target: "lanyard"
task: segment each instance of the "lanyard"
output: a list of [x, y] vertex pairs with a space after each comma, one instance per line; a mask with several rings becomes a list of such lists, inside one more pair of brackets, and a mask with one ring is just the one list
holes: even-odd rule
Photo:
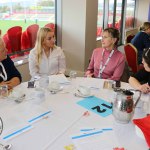
[[109, 55], [109, 56], [106, 61], [104, 65], [103, 66], [102, 61], [104, 53], [104, 49], [103, 49], [101, 62], [100, 63], [100, 67], [99, 76], [97, 77], [101, 78], [101, 76], [108, 63], [114, 52], [114, 50], [112, 50], [110, 54]]
[[[0, 65], [2, 68], [2, 72], [0, 73], [0, 77], [2, 77], [3, 81], [6, 81], [7, 79], [7, 75], [4, 67], [2, 63], [0, 61]], [[3, 71], [4, 75], [2, 73]]]

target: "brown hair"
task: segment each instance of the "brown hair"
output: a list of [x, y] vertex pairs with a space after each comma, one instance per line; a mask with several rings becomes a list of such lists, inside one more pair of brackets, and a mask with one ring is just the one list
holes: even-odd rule
[[103, 32], [109, 32], [107, 33], [111, 34], [112, 37], [117, 39], [115, 43], [115, 45], [116, 47], [119, 40], [120, 34], [118, 29], [114, 28], [110, 27], [112, 28], [105, 28]]

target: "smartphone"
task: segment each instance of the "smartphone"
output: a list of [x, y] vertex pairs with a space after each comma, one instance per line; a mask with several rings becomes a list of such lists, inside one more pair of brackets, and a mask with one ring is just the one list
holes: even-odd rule
[[28, 88], [35, 88], [35, 81], [28, 81]]

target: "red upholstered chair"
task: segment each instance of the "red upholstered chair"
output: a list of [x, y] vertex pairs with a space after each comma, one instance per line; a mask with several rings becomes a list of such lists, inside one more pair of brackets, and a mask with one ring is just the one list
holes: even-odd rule
[[138, 65], [138, 59], [137, 61], [138, 57], [138, 52], [136, 48], [130, 43], [127, 43], [124, 47], [124, 49], [128, 65], [133, 73], [135, 73], [139, 70], [143, 68], [143, 66], [142, 65]]
[[131, 43], [131, 41], [134, 37], [136, 35], [133, 34], [131, 34], [127, 36], [126, 39], [126, 43]]
[[43, 27], [47, 27], [51, 29], [53, 29], [51, 30], [55, 32], [55, 24], [53, 23], [49, 23], [47, 24]]
[[4, 36], [3, 34], [3, 37], [2, 37], [8, 51], [7, 53], [10, 54], [12, 53], [10, 42], [8, 37], [7, 32]]
[[100, 28], [99, 26], [97, 29], [97, 36], [101, 36], [102, 30], [101, 26]]
[[8, 29], [7, 33], [9, 41], [10, 41], [11, 51], [14, 52], [21, 51], [21, 42], [22, 28], [21, 26], [15, 26], [13, 27], [9, 29]]
[[9, 29], [8, 29], [7, 33], [3, 36], [3, 39], [5, 43], [6, 47], [8, 50], [8, 54], [12, 54], [10, 53], [21, 51], [21, 42], [22, 28], [21, 26], [15, 26], [13, 27]]
[[39, 25], [35, 24], [28, 26], [26, 30], [26, 32], [25, 30], [22, 34], [21, 41], [21, 48], [22, 50], [29, 49], [33, 48], [35, 45], [35, 43], [37, 35], [38, 29], [39, 29]]

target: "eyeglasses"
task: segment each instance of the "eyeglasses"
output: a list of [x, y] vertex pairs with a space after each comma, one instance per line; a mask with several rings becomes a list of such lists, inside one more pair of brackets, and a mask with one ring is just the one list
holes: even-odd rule
[[106, 37], [108, 36], [102, 36], [102, 39], [113, 38], [110, 36]]

